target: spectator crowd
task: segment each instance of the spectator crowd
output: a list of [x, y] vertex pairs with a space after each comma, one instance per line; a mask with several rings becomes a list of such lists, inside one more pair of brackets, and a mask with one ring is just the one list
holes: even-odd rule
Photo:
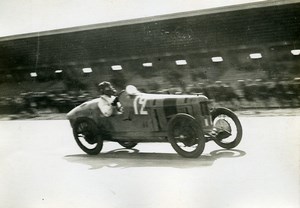
[[278, 107], [276, 108], [300, 107], [300, 81], [297, 77], [293, 80], [269, 81], [264, 81], [260, 79], [252, 80], [239, 80], [235, 83], [227, 83], [219, 81], [212, 83], [200, 83], [196, 86], [194, 86], [187, 90], [188, 93], [198, 93], [206, 95], [211, 100], [218, 105], [222, 105], [226, 107], [238, 109], [257, 108], [267, 108]]
[[[300, 107], [300, 78], [296, 78], [292, 80], [270, 81], [264, 81], [260, 79], [252, 80], [239, 80], [233, 83], [221, 81], [201, 83], [187, 86], [183, 91], [181, 88], [170, 88], [156, 91], [159, 93], [194, 94], [202, 94], [208, 97], [214, 105], [226, 107], [236, 110], [259, 108], [293, 108]], [[51, 91], [47, 92], [31, 92], [23, 93], [18, 96], [10, 97], [0, 97], [0, 114], [18, 114], [22, 113], [31, 114], [37, 114], [41, 112], [46, 113], [65, 113], [67, 112], [76, 106], [86, 101], [97, 97], [97, 93], [86, 91]]]

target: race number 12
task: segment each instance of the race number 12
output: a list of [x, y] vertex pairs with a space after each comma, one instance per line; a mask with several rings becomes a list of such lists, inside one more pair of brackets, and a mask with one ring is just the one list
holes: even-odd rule
[[134, 108], [134, 113], [137, 115], [148, 115], [148, 113], [145, 109], [146, 103], [147, 102], [146, 98], [143, 98], [139, 96], [137, 96], [134, 100], [134, 104], [133, 102]]

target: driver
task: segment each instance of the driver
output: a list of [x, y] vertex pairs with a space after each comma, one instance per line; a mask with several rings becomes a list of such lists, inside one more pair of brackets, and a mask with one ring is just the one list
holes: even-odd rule
[[120, 114], [122, 110], [121, 107], [121, 105], [118, 99], [119, 98], [115, 96], [117, 92], [110, 82], [105, 81], [98, 84], [98, 89], [100, 93], [100, 98], [98, 104], [98, 106], [100, 110], [105, 117], [108, 117], [114, 114]]

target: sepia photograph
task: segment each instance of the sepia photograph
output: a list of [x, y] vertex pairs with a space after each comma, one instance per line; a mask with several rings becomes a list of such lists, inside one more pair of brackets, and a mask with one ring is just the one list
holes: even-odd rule
[[0, 207], [13, 208], [128, 208], [221, 208], [300, 208], [300, 0], [167, 0], [163, 1], [153, 0], [70, 0], [1, 0], [0, 8]]

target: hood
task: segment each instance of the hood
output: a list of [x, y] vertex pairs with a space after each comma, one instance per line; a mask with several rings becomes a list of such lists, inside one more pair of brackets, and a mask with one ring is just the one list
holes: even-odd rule
[[141, 97], [146, 99], [147, 101], [148, 102], [153, 104], [156, 106], [168, 106], [172, 105], [177, 106], [185, 105], [194, 103], [207, 102], [208, 100], [209, 99], [205, 96], [201, 95], [178, 95], [160, 94], [142, 94]]

